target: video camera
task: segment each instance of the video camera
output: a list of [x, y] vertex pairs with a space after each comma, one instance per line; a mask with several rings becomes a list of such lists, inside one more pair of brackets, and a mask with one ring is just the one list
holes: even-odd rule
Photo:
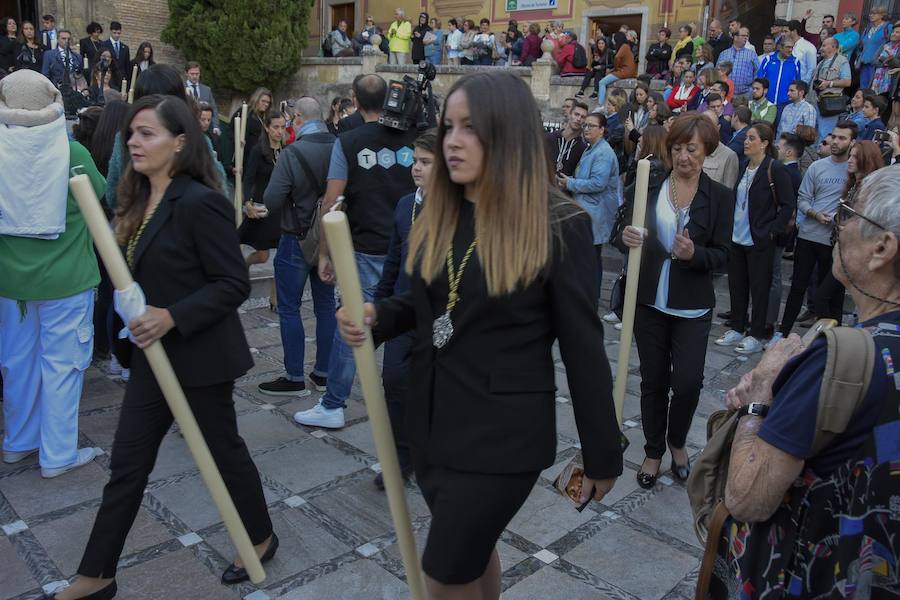
[[379, 121], [382, 125], [403, 131], [407, 131], [414, 126], [421, 130], [435, 127], [437, 122], [437, 108], [431, 86], [431, 81], [435, 80], [436, 72], [434, 65], [423, 61], [419, 66], [418, 76], [414, 79], [407, 75], [400, 81], [392, 80], [389, 84], [383, 108], [384, 112]]

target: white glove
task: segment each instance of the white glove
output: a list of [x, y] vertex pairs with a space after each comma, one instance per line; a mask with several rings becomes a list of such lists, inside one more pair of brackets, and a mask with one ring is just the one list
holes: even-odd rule
[[126, 325], [118, 334], [119, 339], [129, 338], [133, 343], [135, 340], [128, 329], [127, 325], [130, 321], [143, 315], [147, 309], [146, 298], [141, 288], [137, 282], [132, 282], [130, 286], [123, 290], [114, 289], [114, 309]]

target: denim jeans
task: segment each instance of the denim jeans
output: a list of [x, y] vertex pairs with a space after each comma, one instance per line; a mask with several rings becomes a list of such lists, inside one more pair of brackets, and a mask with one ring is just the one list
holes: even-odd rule
[[[343, 408], [350, 394], [356, 371], [356, 367], [351, 348], [344, 343], [340, 336], [339, 331], [334, 331], [329, 364], [327, 390], [321, 399], [321, 404], [328, 409]], [[365, 302], [372, 302], [376, 288], [381, 277], [386, 256], [382, 255], [369, 255], [357, 252], [355, 256]]]
[[284, 354], [284, 364], [287, 378], [292, 381], [304, 381], [305, 334], [300, 312], [303, 291], [308, 278], [311, 287], [316, 325], [316, 359], [313, 371], [318, 376], [326, 376], [329, 370], [329, 361], [336, 329], [335, 312], [335, 300], [332, 286], [322, 282], [318, 275], [316, 267], [308, 264], [303, 255], [297, 235], [283, 233], [280, 239], [274, 265], [281, 336]]
[[604, 106], [607, 86], [612, 84], [619, 80], [617, 76], [610, 74], [608, 74], [599, 81], [598, 88], [598, 96], [597, 100], [600, 107]]

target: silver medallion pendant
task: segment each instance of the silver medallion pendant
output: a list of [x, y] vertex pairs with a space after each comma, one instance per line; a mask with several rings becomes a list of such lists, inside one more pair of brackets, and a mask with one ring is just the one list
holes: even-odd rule
[[443, 348], [453, 335], [453, 326], [449, 312], [446, 312], [434, 320], [433, 325], [433, 345], [437, 348]]

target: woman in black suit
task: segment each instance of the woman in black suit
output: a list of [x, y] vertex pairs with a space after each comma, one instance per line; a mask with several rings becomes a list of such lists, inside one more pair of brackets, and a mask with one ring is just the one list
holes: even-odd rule
[[[702, 386], [706, 347], [715, 300], [712, 272], [726, 265], [732, 229], [733, 196], [730, 190], [710, 179], [702, 170], [704, 159], [719, 146], [718, 132], [712, 122], [703, 115], [691, 113], [675, 117], [666, 140], [669, 155], [651, 169], [644, 232], [628, 224], [613, 242], [622, 252], [643, 245], [634, 329], [641, 369], [641, 409], [646, 457], [637, 476], [638, 485], [651, 489], [656, 483], [667, 442], [672, 455], [672, 473], [677, 478], [685, 481], [691, 469], [685, 446], [686, 438]], [[632, 185], [626, 192], [625, 224], [631, 222], [635, 189]], [[667, 172], [670, 159], [673, 170]]]
[[21, 36], [19, 39], [20, 44], [18, 48], [18, 53], [16, 57], [16, 69], [29, 69], [40, 73], [42, 69], [44, 48], [37, 37], [34, 25], [29, 21], [23, 21], [21, 29]]
[[[783, 243], [788, 233], [788, 224], [797, 204], [789, 171], [778, 159], [773, 128], [766, 123], [757, 123], [748, 129], [744, 145], [745, 161], [735, 189], [735, 208], [732, 241], [728, 264], [728, 277], [731, 312], [728, 331], [715, 342], [722, 346], [736, 345], [737, 353], [750, 354], [762, 351], [766, 330], [770, 287], [773, 274], [774, 255], [777, 243]], [[747, 333], [748, 302], [752, 299], [753, 312]]]
[[271, 109], [264, 118], [264, 135], [259, 139], [259, 143], [252, 148], [243, 179], [244, 209], [246, 217], [238, 231], [241, 243], [252, 246], [256, 251], [246, 257], [245, 261], [248, 266], [266, 262], [269, 257], [269, 250], [277, 247], [281, 232], [280, 212], [269, 212], [264, 206], [261, 208], [264, 193], [282, 149], [285, 120], [282, 114]]
[[[55, 596], [58, 600], [111, 598], [116, 594], [115, 569], [130, 528], [136, 516], [160, 443], [174, 420], [141, 349], [158, 340], [162, 340], [197, 421], [253, 544], [264, 560], [271, 557], [277, 547], [258, 472], [238, 431], [232, 397], [234, 381], [254, 364], [236, 311], [251, 289], [234, 227], [232, 205], [218, 190], [218, 181], [197, 120], [183, 99], [153, 94], [137, 100], [123, 129], [131, 159], [120, 184], [117, 236], [126, 249], [126, 259], [149, 304], [145, 313], [127, 323], [136, 346], [111, 455], [111, 474], [78, 573], [82, 576]], [[245, 570], [233, 563], [223, 574], [223, 582], [232, 583], [248, 579]]]
[[[245, 125], [245, 141], [242, 167], [245, 174], [247, 169], [252, 149], [258, 145], [260, 139], [265, 132], [264, 119], [272, 104], [273, 97], [272, 92], [265, 88], [257, 88], [253, 93], [248, 101], [247, 123]], [[234, 129], [236, 124], [235, 117], [241, 116], [242, 108], [238, 108], [232, 116], [232, 133], [235, 149], [239, 139], [239, 132]], [[233, 174], [235, 171], [234, 154], [231, 155], [230, 162]]]
[[[407, 268], [412, 273], [410, 291], [365, 307], [378, 342], [415, 330], [416, 336], [412, 352], [412, 389], [406, 423], [417, 480], [433, 516], [422, 562], [430, 595], [441, 598], [499, 598], [501, 569], [495, 545], [501, 533], [527, 498], [542, 469], [553, 463], [556, 445], [552, 343], [559, 340], [580, 435], [586, 476], [581, 499], [602, 498], [622, 471], [622, 448], [611, 395], [611, 375], [603, 344], [603, 330], [597, 311], [598, 272], [589, 216], [549, 185], [552, 176], [543, 150], [540, 112], [527, 86], [518, 76], [500, 70], [467, 75], [454, 84], [445, 101], [428, 199], [412, 230]], [[363, 332], [338, 311], [342, 334], [349, 345], [361, 344]]]

